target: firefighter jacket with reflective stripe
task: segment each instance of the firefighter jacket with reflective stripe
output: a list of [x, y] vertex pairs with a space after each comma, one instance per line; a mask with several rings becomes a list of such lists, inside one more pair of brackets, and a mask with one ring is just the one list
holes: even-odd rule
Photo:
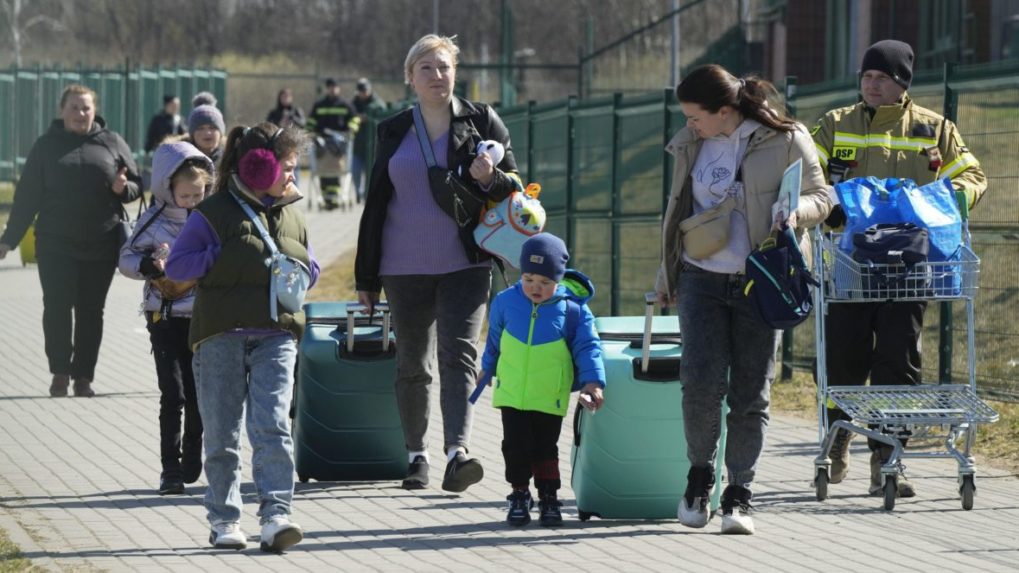
[[309, 129], [313, 129], [316, 133], [323, 134], [325, 129], [344, 132], [349, 130], [351, 134], [356, 133], [360, 122], [357, 112], [353, 105], [343, 97], [327, 95], [316, 102], [307, 120], [306, 125]]
[[977, 203], [987, 186], [987, 180], [978, 161], [967, 148], [955, 124], [936, 113], [916, 104], [905, 93], [900, 103], [872, 108], [863, 103], [832, 110], [819, 119], [812, 132], [821, 165], [829, 179], [834, 182], [854, 177], [909, 178], [921, 186], [946, 176], [950, 178], [956, 191], [965, 192], [970, 209]]

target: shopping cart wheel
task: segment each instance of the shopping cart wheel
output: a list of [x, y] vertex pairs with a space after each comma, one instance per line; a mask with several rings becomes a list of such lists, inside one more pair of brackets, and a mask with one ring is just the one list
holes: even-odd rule
[[895, 476], [888, 476], [885, 481], [883, 490], [884, 496], [884, 502], [883, 506], [885, 510], [892, 510], [894, 509], [897, 492], [897, 480]]
[[578, 510], [578, 518], [583, 522], [589, 521], [593, 514], [591, 513], [580, 510]]
[[962, 500], [962, 508], [965, 510], [971, 510], [973, 507], [975, 491], [975, 484], [974, 477], [971, 473], [970, 475], [964, 475], [962, 483], [960, 487], [960, 493]]
[[828, 495], [829, 474], [827, 468], [818, 468], [814, 483], [816, 491], [816, 497], [818, 501], [823, 501], [827, 499]]

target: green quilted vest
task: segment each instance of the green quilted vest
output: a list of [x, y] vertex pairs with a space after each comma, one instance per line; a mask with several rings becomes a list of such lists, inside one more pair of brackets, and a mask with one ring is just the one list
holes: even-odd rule
[[[220, 240], [221, 250], [216, 262], [198, 282], [190, 331], [190, 342], [193, 347], [212, 336], [235, 329], [265, 329], [280, 328], [290, 331], [298, 338], [304, 333], [304, 312], [289, 313], [278, 307], [278, 322], [271, 321], [269, 309], [269, 270], [265, 262], [271, 254], [255, 226], [227, 191], [210, 196], [195, 208], [205, 216]], [[274, 205], [267, 210], [260, 202], [246, 192], [240, 190], [232, 183], [229, 189], [249, 203], [275, 241], [280, 251], [299, 260], [310, 267], [310, 259], [307, 248], [307, 231], [303, 215], [299, 209], [288, 205]]]

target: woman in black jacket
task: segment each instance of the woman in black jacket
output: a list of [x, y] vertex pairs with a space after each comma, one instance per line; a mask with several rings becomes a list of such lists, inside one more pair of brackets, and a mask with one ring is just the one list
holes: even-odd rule
[[[427, 427], [431, 378], [429, 367], [437, 352], [447, 465], [442, 486], [447, 491], [461, 492], [484, 476], [480, 462], [466, 456], [472, 417], [468, 396], [476, 380], [479, 336], [491, 285], [491, 261], [473, 243], [469, 229], [465, 231], [437, 203], [430, 186], [423, 144], [419, 140], [410, 108], [379, 124], [376, 156], [360, 226], [355, 271], [359, 302], [372, 307], [384, 286], [400, 341], [397, 347], [398, 372], [396, 394], [408, 451], [409, 469], [402, 487], [415, 490], [428, 485]], [[411, 48], [405, 62], [405, 79], [416, 93], [424, 132], [438, 167], [451, 170], [465, 185], [499, 202], [520, 184], [508, 131], [495, 112], [487, 106], [453, 96], [458, 48], [450, 38], [427, 34]], [[488, 155], [475, 155], [478, 142], [491, 139], [502, 143], [507, 153], [497, 166]]]
[[106, 129], [104, 121], [96, 115], [96, 97], [92, 90], [79, 84], [64, 88], [60, 104], [60, 116], [32, 147], [16, 189], [13, 206], [6, 230], [0, 238], [0, 260], [19, 243], [31, 224], [36, 220], [36, 249], [44, 302], [43, 325], [46, 352], [52, 377], [50, 396], [66, 396], [72, 378], [75, 397], [95, 396], [91, 386], [102, 336], [105, 301], [117, 264], [122, 237], [119, 231], [124, 204], [137, 200], [141, 192], [141, 178], [128, 145], [119, 135]]

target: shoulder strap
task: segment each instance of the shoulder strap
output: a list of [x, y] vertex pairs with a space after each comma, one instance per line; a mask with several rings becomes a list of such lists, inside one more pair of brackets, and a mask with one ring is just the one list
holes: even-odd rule
[[566, 337], [567, 344], [572, 348], [576, 333], [581, 317], [581, 308], [579, 304], [568, 298], [565, 301], [567, 306], [565, 319]]
[[262, 224], [260, 219], [247, 203], [230, 190], [229, 192], [231, 195], [254, 224], [259, 232], [262, 238], [274, 256], [279, 252], [274, 241]]
[[429, 168], [437, 166], [435, 158], [419, 106], [415, 105], [412, 111], [414, 122], [418, 140], [427, 165]]
[[135, 241], [145, 230], [151, 226], [167, 206], [167, 203], [164, 203], [154, 214], [153, 216], [142, 225], [142, 227], [135, 231], [132, 237], [130, 244], [133, 246]]

